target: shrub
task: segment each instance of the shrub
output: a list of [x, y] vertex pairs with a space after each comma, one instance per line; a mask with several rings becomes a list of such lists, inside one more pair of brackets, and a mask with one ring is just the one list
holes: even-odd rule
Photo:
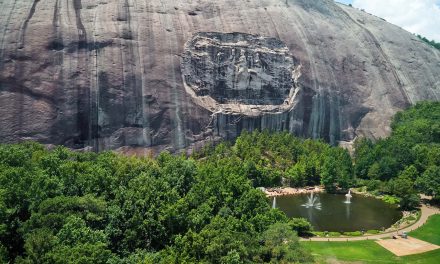
[[394, 196], [388, 195], [384, 195], [382, 199], [385, 202], [389, 204], [395, 205], [393, 204], [399, 204], [400, 200], [399, 198]]
[[325, 237], [325, 232], [319, 231], [314, 231], [310, 233], [314, 234], [313, 235], [321, 237]]
[[383, 183], [379, 180], [369, 180], [371, 181], [367, 181], [366, 185], [367, 187], [367, 191], [374, 191], [380, 189], [380, 187], [381, 187]]
[[354, 182], [354, 187], [358, 187], [358, 188], [366, 186], [369, 181], [369, 180], [357, 178]]
[[348, 236], [361, 236], [363, 235], [361, 231], [355, 231], [353, 232], [344, 232], [343, 235]]
[[293, 230], [297, 232], [299, 236], [308, 236], [312, 233], [311, 232], [313, 229], [312, 225], [305, 219], [303, 218], [292, 218], [288, 223], [289, 227]]
[[331, 237], [340, 237], [342, 234], [339, 232], [330, 232], [327, 234]]
[[404, 220], [408, 221], [412, 221], [416, 220], [416, 217], [415, 217], [411, 215], [409, 216]]

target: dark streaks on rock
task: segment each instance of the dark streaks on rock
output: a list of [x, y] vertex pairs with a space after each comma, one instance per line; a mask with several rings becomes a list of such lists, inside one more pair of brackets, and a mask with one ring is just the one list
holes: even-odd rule
[[304, 136], [310, 135], [310, 132], [308, 131], [308, 127], [310, 127], [311, 117], [312, 114], [313, 98], [316, 94], [316, 92], [312, 89], [308, 87], [303, 87], [299, 98], [300, 104], [297, 111], [296, 111], [299, 116], [302, 117], [303, 121], [302, 129], [300, 131], [299, 135]]
[[[69, 53], [74, 53], [82, 50], [92, 52], [90, 51], [100, 50], [106, 47], [110, 46], [114, 44], [114, 40], [106, 40], [104, 41], [96, 41], [92, 42], [82, 41], [74, 41], [70, 43], [67, 46], [67, 50], [65, 50]], [[63, 49], [65, 48], [63, 45]]]
[[28, 55], [21, 53], [18, 53], [14, 54], [10, 54], [9, 59], [14, 61], [18, 61], [22, 62], [23, 61], [27, 61], [32, 60], [32, 57]]
[[[96, 129], [91, 126], [94, 114], [91, 112], [91, 108], [90, 87], [81, 85], [82, 84], [76, 84], [77, 96], [77, 112], [78, 110], [77, 119], [77, 127], [79, 131], [78, 142], [77, 144], [85, 146], [86, 144], [90, 144], [94, 145], [94, 140], [92, 136], [93, 132]], [[73, 5], [75, 13], [75, 17], [78, 39], [77, 44], [77, 48], [76, 53], [80, 53], [82, 49], [83, 50], [88, 51], [88, 47], [87, 34], [86, 30], [83, 24], [81, 16], [82, 4], [81, 0], [73, 0]], [[79, 59], [78, 66], [78, 71], [81, 77], [89, 75], [83, 71], [88, 67], [88, 60], [83, 57]], [[85, 55], [79, 54], [77, 55], [83, 56]]]
[[[223, 0], [174, 1], [168, 0], [109, 0], [97, 2], [90, 0], [64, 0], [26, 1], [6, 0], [0, 13], [0, 142], [8, 142], [32, 139], [47, 143], [65, 144], [70, 147], [99, 150], [133, 146], [162, 150], [177, 151], [182, 148], [200, 146], [210, 140], [233, 139], [244, 130], [266, 129], [288, 131], [300, 136], [322, 138], [334, 144], [361, 136], [379, 138], [389, 135], [391, 117], [398, 111], [420, 100], [440, 100], [440, 52], [419, 41], [411, 34], [374, 16], [329, 0], [289, 0], [287, 4], [273, 0], [249, 0], [245, 1]], [[209, 32], [217, 32], [224, 39], [202, 38], [196, 51], [185, 54], [185, 42]], [[259, 36], [262, 40], [249, 43], [228, 42], [228, 36]], [[287, 53], [285, 63], [274, 52], [276, 43], [282, 43]], [[235, 62], [229, 60], [234, 45], [238, 45]], [[195, 74], [189, 74], [181, 60], [188, 62]], [[273, 42], [264, 44], [270, 38]]]
[[77, 43], [87, 43], [87, 33], [85, 28], [82, 22], [81, 16], [81, 12], [82, 6], [81, 0], [73, 0], [73, 4], [75, 12], [76, 21], [76, 25], [78, 30], [79, 42]]
[[[57, 87], [54, 93], [54, 98], [66, 98], [69, 91], [70, 85], [66, 85], [64, 81], [64, 73], [66, 69], [63, 66], [64, 60], [64, 56], [63, 52], [58, 52], [64, 49], [63, 38], [63, 32], [61, 28], [61, 17], [62, 17], [60, 12], [61, 0], [55, 0], [52, 23], [52, 39], [49, 44], [48, 48], [50, 47], [52, 51], [54, 51], [52, 55], [53, 61], [51, 66], [55, 66], [53, 69], [54, 83], [55, 81]], [[66, 129], [66, 119], [63, 114], [59, 115], [59, 113], [63, 113], [68, 110], [66, 106], [67, 99], [59, 99], [54, 106], [57, 112], [57, 117], [51, 129], [50, 134], [57, 138], [61, 138], [64, 136]]]
[[41, 0], [34, 0], [28, 15], [24, 22], [20, 37], [19, 43], [19, 47], [17, 48], [21, 49], [24, 47], [25, 43], [25, 38], [26, 32], [29, 22], [32, 18], [35, 12], [37, 5], [40, 1]]
[[18, 81], [14, 79], [10, 78], [12, 79], [7, 79], [0, 82], [0, 92], [7, 92], [19, 94], [24, 95], [26, 95], [36, 100], [41, 100], [46, 101], [51, 104], [55, 104], [56, 102], [54, 98], [49, 95], [36, 91], [23, 85], [17, 85]]
[[143, 81], [149, 83], [149, 85], [142, 83], [142, 88], [141, 86], [143, 97], [142, 107], [143, 129], [143, 137], [144, 143], [147, 147], [151, 147], [153, 143], [152, 136], [152, 132], [153, 128], [151, 124], [150, 116], [153, 113], [158, 102], [157, 98], [157, 94], [153, 94], [156, 88], [155, 82], [151, 80], [150, 72], [145, 69], [149, 68], [150, 69], [154, 67], [156, 63], [156, 59], [155, 54], [153, 47], [155, 46], [154, 24], [154, 17], [152, 12], [149, 11], [153, 10], [151, 1], [146, 4], [146, 14], [145, 18], [146, 24], [145, 32], [146, 36], [144, 51], [140, 57], [140, 64], [143, 64], [142, 71]]
[[[123, 7], [125, 22], [123, 23], [122, 32], [123, 37], [126, 41], [123, 41], [127, 48], [124, 50], [126, 58], [125, 65], [126, 72], [124, 72], [124, 94], [125, 119], [123, 125], [129, 127], [134, 127], [143, 128], [143, 121], [142, 117], [143, 115], [142, 94], [142, 81], [140, 78], [137, 67], [139, 54], [138, 42], [134, 35], [132, 25], [132, 18], [129, 1], [125, 0]], [[138, 145], [138, 144], [132, 141], [131, 145]], [[139, 142], [139, 146], [144, 144], [144, 142]], [[128, 40], [136, 40], [134, 41], [127, 41]]]
[[48, 43], [47, 48], [49, 50], [60, 51], [64, 49], [65, 47], [65, 45], [64, 45], [62, 40], [58, 39], [54, 38], [56, 39], [54, 39]]
[[14, 3], [10, 11], [9, 13], [8, 11], [8, 16], [6, 20], [5, 21], [4, 29], [1, 36], [0, 49], [0, 70], [2, 69], [3, 63], [3, 58], [5, 49], [4, 46], [5, 38], [7, 35], [6, 33], [8, 29], [8, 25], [9, 25], [12, 14], [14, 13], [17, 1], [18, 0], [14, 0]]

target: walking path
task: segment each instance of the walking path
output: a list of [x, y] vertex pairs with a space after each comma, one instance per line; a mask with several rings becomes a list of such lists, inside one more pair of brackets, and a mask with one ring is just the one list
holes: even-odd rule
[[306, 239], [307, 238], [301, 238], [300, 241], [327, 241], [331, 242], [340, 241], [350, 241], [371, 240], [375, 240], [385, 238], [390, 238], [394, 234], [398, 232], [402, 233], [403, 232], [409, 232], [418, 228], [424, 224], [430, 216], [436, 214], [440, 214], [440, 209], [435, 207], [429, 206], [429, 207], [422, 203], [421, 211], [421, 215], [418, 221], [411, 225], [407, 227], [397, 230], [399, 231], [395, 231], [374, 235], [369, 235], [354, 237], [314, 237]]

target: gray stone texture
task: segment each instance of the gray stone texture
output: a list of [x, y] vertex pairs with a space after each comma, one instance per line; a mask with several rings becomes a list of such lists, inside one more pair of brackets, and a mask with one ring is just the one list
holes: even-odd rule
[[[38, 0], [32, 1], [0, 0], [0, 142], [14, 142], [31, 139], [50, 144], [63, 144], [72, 148], [136, 150], [145, 149], [173, 151], [200, 146], [208, 140], [233, 139], [243, 130], [263, 129], [288, 130], [296, 135], [316, 138], [320, 137], [336, 145], [340, 141], [351, 141], [357, 136], [376, 138], [387, 136], [390, 131], [390, 119], [395, 113], [421, 100], [440, 100], [440, 52], [422, 42], [415, 36], [394, 25], [362, 11], [325, 0], [283, 0], [188, 0], [184, 1], [154, 0], [143, 1], [137, 0]], [[247, 57], [252, 57], [252, 61], [267, 60], [267, 55], [277, 49], [271, 46], [267, 53], [259, 53], [256, 36], [261, 37], [261, 41], [274, 40], [286, 54], [287, 62], [280, 61], [278, 55], [269, 56], [276, 71], [269, 74], [261, 74], [259, 65], [246, 68], [249, 75], [255, 72], [259, 83], [277, 83], [270, 89], [258, 88], [256, 84], [237, 86], [237, 91], [225, 94], [222, 89], [232, 91], [226, 81], [250, 80], [248, 75], [233, 79], [227, 72], [241, 67], [224, 66], [224, 78], [208, 76], [213, 83], [201, 93], [197, 93], [198, 86], [186, 80], [185, 75], [193, 68], [185, 66], [185, 60], [198, 54], [191, 54], [190, 40], [213, 33], [223, 36], [237, 36], [247, 41], [249, 46], [240, 48]], [[207, 56], [215, 69], [218, 52]], [[227, 54], [231, 48], [222, 46]]]

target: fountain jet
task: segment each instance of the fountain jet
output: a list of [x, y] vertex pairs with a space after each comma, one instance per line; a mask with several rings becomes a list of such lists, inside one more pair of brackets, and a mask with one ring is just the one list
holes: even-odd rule
[[321, 210], [321, 203], [319, 201], [319, 197], [314, 195], [313, 191], [308, 198], [306, 203], [301, 206], [303, 206], [307, 208], [314, 208], [320, 210]]
[[351, 190], [349, 190], [349, 192], [345, 195], [346, 197], [346, 201], [343, 203], [349, 204], [352, 202], [350, 201], [352, 196], [351, 194]]

